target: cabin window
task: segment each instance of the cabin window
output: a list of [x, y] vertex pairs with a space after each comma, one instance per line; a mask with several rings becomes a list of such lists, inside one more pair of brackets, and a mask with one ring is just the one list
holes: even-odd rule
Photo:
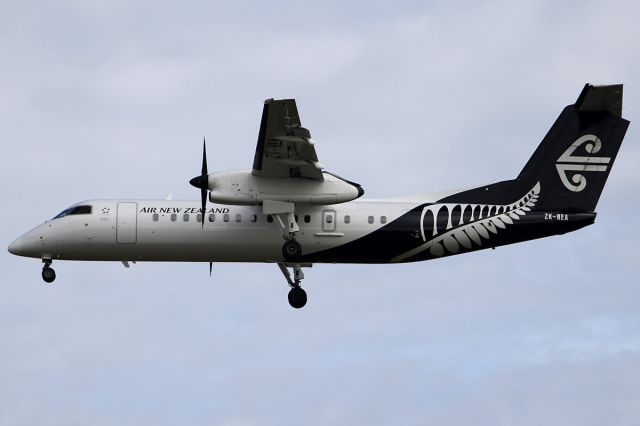
[[304, 218], [304, 222], [306, 223], [310, 223], [311, 219], [310, 215], [305, 215]]
[[329, 215], [328, 214], [325, 218], [326, 223], [330, 224], [333, 223], [333, 216]]
[[267, 221], [270, 223], [274, 222], [273, 221], [273, 217], [270, 215], [267, 216]]
[[256, 223], [257, 221], [257, 216], [256, 214], [252, 214], [251, 217], [251, 221], [252, 223]]
[[229, 222], [230, 218], [229, 214], [225, 213], [223, 216], [223, 221], [225, 222]]
[[240, 214], [236, 214], [235, 217], [235, 221], [237, 222], [241, 222], [242, 220], [242, 215]]
[[214, 222], [215, 220], [215, 214], [212, 213], [208, 215], [208, 218], [209, 222]]
[[382, 224], [386, 224], [387, 221], [387, 217], [385, 216], [381, 216], [380, 219], [380, 223]]
[[172, 222], [176, 222], [177, 220], [177, 215], [176, 213], [172, 213], [170, 218]]
[[368, 216], [368, 222], [369, 224], [373, 224], [374, 222], [374, 216]]
[[158, 213], [154, 213], [152, 216], [152, 220], [155, 222], [159, 221], [159, 215]]
[[198, 223], [202, 222], [203, 218], [203, 215], [200, 213], [199, 212], [196, 216], [196, 220]]
[[349, 224], [351, 222], [351, 218], [350, 215], [345, 215], [344, 218], [344, 222], [345, 224]]
[[185, 222], [189, 222], [190, 218], [190, 215], [188, 214], [183, 214], [183, 221]]

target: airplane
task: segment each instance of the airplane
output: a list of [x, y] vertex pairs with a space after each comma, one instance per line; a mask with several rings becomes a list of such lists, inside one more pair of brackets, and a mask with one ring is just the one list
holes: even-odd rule
[[370, 264], [411, 262], [435, 259], [574, 231], [594, 223], [596, 206], [630, 122], [622, 118], [623, 85], [595, 86], [587, 83], [575, 103], [565, 107], [517, 178], [464, 190], [412, 197], [365, 201], [362, 186], [325, 170], [319, 162], [311, 132], [302, 127], [295, 99], [265, 100], [252, 170], [209, 173], [204, 140], [201, 173], [189, 182], [200, 191], [200, 201], [94, 199], [75, 204], [12, 242], [8, 248], [11, 254], [42, 259], [42, 279], [49, 284], [56, 279], [53, 260], [101, 261], [120, 261], [126, 267], [138, 261], [208, 262], [210, 275], [213, 262], [264, 262], [277, 264], [289, 285], [288, 301], [293, 308], [302, 308], [307, 302], [307, 295], [301, 284], [304, 277], [303, 269], [315, 263], [351, 263]]

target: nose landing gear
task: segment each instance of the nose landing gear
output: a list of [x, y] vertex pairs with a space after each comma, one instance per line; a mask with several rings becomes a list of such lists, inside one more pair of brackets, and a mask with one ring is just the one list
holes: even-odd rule
[[52, 283], [56, 278], [56, 274], [54, 269], [50, 267], [50, 266], [52, 262], [50, 259], [43, 259], [44, 266], [43, 267], [42, 272], [42, 276], [43, 280], [47, 283]]

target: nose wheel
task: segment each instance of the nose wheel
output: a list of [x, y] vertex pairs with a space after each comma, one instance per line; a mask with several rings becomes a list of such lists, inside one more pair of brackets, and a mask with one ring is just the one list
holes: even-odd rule
[[42, 276], [43, 280], [47, 283], [52, 283], [56, 278], [56, 274], [54, 269], [50, 267], [51, 263], [53, 263], [49, 260], [45, 260], [44, 265], [42, 271]]
[[[302, 265], [298, 263], [291, 264], [281, 263], [277, 263], [291, 288], [288, 294], [288, 299], [290, 306], [296, 309], [299, 309], [305, 306], [307, 302], [307, 295], [305, 290], [301, 288], [301, 282], [304, 277], [302, 270]], [[287, 268], [292, 268], [294, 274], [293, 279]], [[312, 266], [308, 264], [304, 266]]]

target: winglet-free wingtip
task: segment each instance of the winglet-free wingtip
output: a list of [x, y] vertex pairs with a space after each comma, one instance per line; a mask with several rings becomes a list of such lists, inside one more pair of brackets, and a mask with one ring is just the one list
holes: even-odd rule
[[621, 117], [622, 110], [623, 88], [623, 84], [597, 86], [587, 83], [580, 94], [575, 104], [575, 108], [580, 111], [588, 111], [592, 112], [603, 111], [608, 111], [617, 117]]

